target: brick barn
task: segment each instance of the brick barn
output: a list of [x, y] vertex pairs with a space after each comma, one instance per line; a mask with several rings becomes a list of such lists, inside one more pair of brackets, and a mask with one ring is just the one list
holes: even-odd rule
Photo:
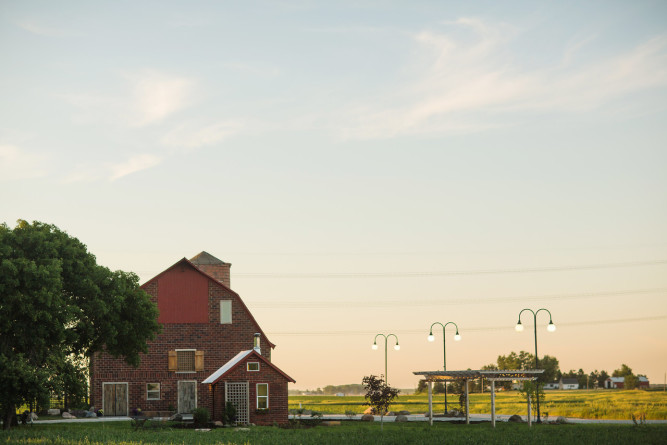
[[221, 420], [227, 402], [233, 403], [237, 410], [237, 420], [242, 423], [267, 424], [288, 422], [287, 394], [289, 382], [296, 382], [271, 362], [271, 350], [276, 347], [268, 339], [238, 294], [230, 289], [230, 265], [205, 252], [201, 252], [190, 260], [184, 258], [144, 284], [142, 288], [158, 306], [162, 332], [149, 345], [148, 353], [142, 355], [140, 367], [134, 368], [106, 353], [95, 354], [90, 360], [90, 382], [91, 404], [103, 408], [105, 416], [129, 416], [137, 407], [143, 411], [174, 411], [188, 414], [196, 407], [207, 407], [213, 420]]

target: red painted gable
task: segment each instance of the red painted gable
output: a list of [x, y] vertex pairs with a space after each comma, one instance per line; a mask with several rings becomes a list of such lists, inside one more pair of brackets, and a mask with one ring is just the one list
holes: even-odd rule
[[200, 273], [190, 267], [181, 266], [172, 268], [158, 277], [158, 305], [159, 313], [158, 322], [163, 323], [208, 323], [208, 279]]

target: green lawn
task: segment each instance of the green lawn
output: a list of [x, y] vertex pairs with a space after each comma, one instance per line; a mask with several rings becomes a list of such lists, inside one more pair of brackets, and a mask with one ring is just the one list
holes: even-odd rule
[[[646, 419], [667, 420], [667, 393], [655, 391], [585, 390], [575, 391], [546, 391], [546, 398], [541, 403], [541, 413], [555, 419], [558, 416], [600, 419], [629, 419], [631, 415], [645, 415]], [[348, 396], [344, 397], [326, 396], [289, 396], [289, 409], [299, 408], [299, 403], [304, 408], [328, 414], [344, 414], [349, 410], [360, 414], [368, 407], [363, 405], [364, 400], [363, 396]], [[526, 415], [526, 402], [516, 391], [496, 392], [496, 414], [515, 414]], [[428, 395], [399, 396], [396, 403], [390, 409], [394, 411], [406, 410], [415, 414], [428, 412]], [[470, 395], [470, 413], [490, 413], [490, 393], [476, 393]], [[444, 395], [434, 395], [434, 413], [444, 412]], [[448, 398], [448, 409], [458, 408], [458, 395], [450, 394]]]
[[344, 422], [342, 426], [319, 426], [307, 429], [283, 429], [275, 427], [252, 427], [242, 432], [230, 428], [218, 429], [207, 432], [167, 428], [152, 428], [133, 431], [130, 422], [110, 422], [106, 424], [94, 423], [36, 425], [17, 427], [8, 432], [0, 431], [0, 444], [45, 444], [78, 445], [113, 444], [125, 445], [144, 444], [231, 444], [246, 445], [343, 444], [347, 445], [376, 444], [436, 444], [451, 443], [482, 444], [509, 444], [524, 443], [547, 444], [664, 444], [667, 437], [667, 425], [632, 426], [628, 425], [534, 425], [531, 429], [525, 424], [500, 423], [495, 430], [488, 423], [465, 425], [438, 423], [431, 427], [426, 422], [394, 423], [385, 424], [382, 432], [378, 423]]

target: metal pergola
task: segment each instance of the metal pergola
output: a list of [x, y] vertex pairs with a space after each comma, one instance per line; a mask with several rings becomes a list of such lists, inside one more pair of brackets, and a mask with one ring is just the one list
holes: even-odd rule
[[[535, 380], [545, 371], [542, 369], [534, 370], [470, 370], [448, 371], [426, 371], [412, 372], [416, 375], [423, 376], [428, 384], [429, 414], [429, 422], [432, 426], [433, 420], [432, 397], [432, 386], [433, 382], [457, 380], [465, 380], [465, 394], [466, 406], [465, 410], [466, 418], [466, 425], [470, 422], [469, 414], [468, 381], [481, 378], [485, 378], [491, 382], [491, 406], [492, 424], [494, 428], [496, 422], [495, 411], [495, 381], [516, 381]], [[530, 395], [528, 401], [528, 421], [530, 425]]]

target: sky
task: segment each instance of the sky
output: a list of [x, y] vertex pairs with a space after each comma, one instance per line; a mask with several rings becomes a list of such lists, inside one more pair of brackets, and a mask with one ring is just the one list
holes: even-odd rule
[[426, 341], [432, 323], [456, 322], [462, 339], [456, 343], [452, 324], [446, 330], [447, 369], [478, 369], [513, 351], [534, 351], [533, 316], [523, 311], [524, 333], [513, 330], [522, 309], [548, 309], [558, 330], [547, 333], [548, 313], [537, 313], [538, 355], [556, 356], [562, 370], [615, 370], [624, 363], [654, 383], [665, 383], [667, 362], [667, 4], [662, 1], [463, 2], [437, 1], [257, 1], [237, 2], [193, 1], [0, 1], [0, 222], [13, 227], [18, 219], [51, 223], [82, 241], [104, 266], [137, 273], [143, 283], [183, 258], [205, 251], [232, 265], [231, 282], [276, 348], [272, 361], [298, 382], [290, 387], [304, 389], [361, 382], [364, 375], [385, 373], [384, 338], [378, 337], [379, 350], [370, 349], [376, 334], [396, 334], [402, 348], [397, 352], [390, 336], [387, 353], [388, 383], [399, 388], [416, 388], [418, 372], [443, 368], [443, 332], [436, 326], [434, 343]]

